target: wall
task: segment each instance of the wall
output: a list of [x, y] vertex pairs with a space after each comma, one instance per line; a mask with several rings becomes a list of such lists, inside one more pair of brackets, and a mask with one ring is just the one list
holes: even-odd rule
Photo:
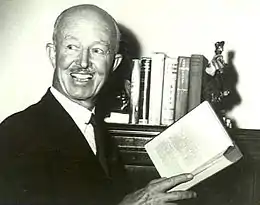
[[204, 54], [207, 58], [211, 59], [214, 53], [214, 42], [222, 40], [226, 41], [224, 56], [227, 60], [227, 53], [231, 51], [235, 52], [234, 65], [238, 75], [237, 90], [241, 98], [241, 103], [228, 114], [237, 121], [238, 127], [256, 129], [260, 128], [260, 113], [258, 88], [260, 84], [258, 77], [260, 73], [260, 63], [258, 56], [260, 45], [258, 23], [259, 16], [257, 0], [221, 0], [217, 1], [209, 0], [156, 0], [152, 1], [146, 0], [95, 0], [62, 0], [56, 1], [46, 0], [42, 1], [38, 0], [2, 0], [0, 6], [0, 28], [1, 51], [0, 60], [1, 64], [0, 73], [0, 121], [9, 115], [22, 109], [39, 100], [51, 83], [53, 70], [48, 61], [45, 50], [45, 44], [51, 40], [52, 28], [55, 18], [61, 11], [69, 6], [82, 3], [95, 3], [109, 12], [121, 23], [134, 33], [141, 46], [142, 55], [149, 55], [154, 51], [165, 51], [169, 56], [188, 55], [195, 53]]

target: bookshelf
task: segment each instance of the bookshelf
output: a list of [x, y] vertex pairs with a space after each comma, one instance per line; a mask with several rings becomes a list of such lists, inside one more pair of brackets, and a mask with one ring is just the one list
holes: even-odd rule
[[[176, 121], [186, 114], [205, 100], [211, 103], [216, 112], [222, 117], [225, 117], [225, 107], [222, 102], [224, 97], [227, 97], [230, 93], [229, 88], [224, 88], [223, 77], [225, 73], [224, 71], [221, 73], [217, 70], [213, 76], [207, 72], [207, 68], [214, 67], [203, 54], [192, 54], [188, 56], [169, 56], [162, 52], [155, 52], [150, 56], [143, 56], [132, 60], [131, 71], [131, 75], [130, 79], [123, 79], [125, 82], [123, 87], [121, 93], [125, 93], [125, 96], [119, 94], [116, 98], [119, 103], [110, 107], [107, 111], [106, 122], [115, 122], [150, 125], [169, 125]], [[115, 118], [119, 114], [124, 114], [126, 120], [123, 122]], [[115, 80], [113, 84], [118, 84]], [[127, 84], [130, 86], [125, 86]]]
[[[131, 91], [129, 107], [132, 112], [129, 113], [132, 124], [127, 124], [107, 123], [109, 132], [119, 149], [119, 153], [124, 164], [127, 176], [135, 189], [143, 188], [149, 182], [153, 179], [159, 178], [159, 175], [145, 150], [144, 145], [162, 131], [169, 125], [177, 120], [205, 100], [209, 101], [220, 118], [226, 126], [231, 137], [239, 147], [244, 156], [240, 161], [209, 178], [192, 188], [198, 193], [198, 198], [189, 203], [193, 205], [202, 205], [206, 204], [217, 205], [253, 205], [260, 204], [260, 192], [257, 191], [260, 186], [260, 130], [238, 129], [232, 128], [232, 122], [225, 117], [226, 108], [223, 99], [234, 94], [229, 90], [234, 90], [236, 84], [228, 85], [231, 87], [224, 87], [225, 66], [231, 66], [215, 58], [223, 55], [217, 53], [218, 49], [216, 45], [215, 55], [211, 61], [201, 54], [193, 54], [189, 56], [181, 56], [171, 57], [159, 52], [155, 53], [151, 56], [138, 59], [135, 59], [136, 66], [133, 69], [131, 81]], [[146, 61], [149, 59], [149, 66], [144, 66]], [[140, 103], [140, 98], [143, 102], [146, 97], [146, 103]], [[222, 66], [220, 70], [217, 65]], [[214, 72], [208, 72], [213, 69]], [[148, 86], [142, 86], [146, 83]]]
[[[191, 204], [201, 204], [244, 205], [255, 205], [260, 203], [260, 194], [259, 190], [260, 186], [260, 130], [238, 129], [229, 129], [228, 131], [233, 139], [240, 148], [244, 155], [240, 161], [199, 184], [193, 188], [197, 192], [199, 197], [191, 202]], [[127, 175], [130, 179], [131, 182], [136, 189], [144, 186], [151, 180], [160, 177], [144, 149], [144, 144], [155, 136], [160, 132], [165, 129], [165, 126], [139, 125], [108, 123], [107, 124], [109, 132], [118, 146], [120, 154], [126, 169]]]

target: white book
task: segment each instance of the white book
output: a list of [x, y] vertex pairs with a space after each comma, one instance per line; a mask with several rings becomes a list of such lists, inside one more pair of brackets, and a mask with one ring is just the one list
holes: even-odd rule
[[161, 124], [164, 125], [169, 125], [173, 123], [174, 121], [175, 98], [176, 85], [177, 79], [177, 65], [178, 63], [177, 58], [174, 58], [166, 56], [165, 61], [164, 78], [163, 83], [162, 100], [161, 119]]
[[172, 190], [186, 190], [237, 161], [242, 157], [242, 154], [230, 137], [212, 108], [208, 102], [206, 100], [198, 106], [169, 127], [154, 138], [145, 145], [145, 148], [161, 177], [169, 177], [184, 173], [192, 173], [195, 177], [190, 181], [177, 186]]
[[123, 113], [114, 112], [110, 112], [110, 115], [106, 117], [105, 117], [104, 121], [108, 123], [113, 123], [128, 124], [129, 122], [129, 114]]
[[151, 73], [150, 89], [149, 110], [148, 123], [152, 125], [159, 125], [161, 120], [162, 97], [163, 82], [164, 76], [165, 54], [160, 52], [156, 52], [152, 54]]
[[140, 78], [141, 70], [140, 59], [133, 59], [132, 62], [133, 63], [132, 68], [131, 78], [130, 87], [130, 106], [129, 123], [132, 124], [138, 124], [139, 118], [139, 106], [140, 88], [140, 82], [141, 76]]

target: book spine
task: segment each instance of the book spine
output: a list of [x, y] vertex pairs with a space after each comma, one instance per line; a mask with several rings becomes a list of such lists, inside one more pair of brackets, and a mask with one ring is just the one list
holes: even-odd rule
[[133, 59], [132, 62], [132, 72], [131, 76], [130, 93], [130, 108], [129, 123], [132, 124], [138, 124], [139, 116], [139, 108], [138, 110], [139, 102], [140, 84], [140, 60], [138, 59]]
[[148, 120], [149, 102], [150, 88], [151, 62], [151, 58], [147, 57], [142, 57], [141, 60], [140, 80], [140, 88], [139, 107], [139, 124], [148, 124]]
[[177, 81], [177, 58], [174, 58], [166, 57], [165, 62], [165, 70], [164, 75], [162, 104], [161, 117], [161, 124], [165, 125], [169, 125], [173, 123], [174, 122], [175, 102], [176, 83]]
[[193, 109], [201, 103], [202, 95], [202, 88], [203, 74], [205, 69], [207, 65], [207, 60], [203, 55], [193, 54], [191, 57], [189, 81], [189, 88], [188, 107], [188, 111], [192, 110]]
[[151, 82], [150, 89], [149, 110], [149, 116], [148, 123], [154, 125], [159, 125], [161, 120], [162, 97], [162, 93], [164, 76], [165, 58], [165, 53], [156, 52], [154, 54], [153, 52], [151, 59], [152, 59], [151, 66]]
[[190, 57], [180, 56], [178, 58], [177, 81], [176, 93], [175, 112], [175, 122], [187, 113], [188, 101], [189, 76], [190, 64]]

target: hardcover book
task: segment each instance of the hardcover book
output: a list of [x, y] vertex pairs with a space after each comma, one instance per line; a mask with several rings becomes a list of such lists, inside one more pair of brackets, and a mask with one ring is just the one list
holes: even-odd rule
[[208, 64], [208, 60], [202, 55], [196, 54], [192, 54], [194, 55], [191, 55], [190, 69], [189, 80], [189, 88], [188, 107], [188, 111], [192, 110], [194, 108], [200, 104], [202, 99], [202, 88], [203, 76], [205, 72], [205, 70]]
[[151, 81], [150, 90], [149, 111], [149, 121], [148, 119], [149, 124], [154, 125], [160, 125], [161, 117], [162, 101], [163, 83], [164, 79], [165, 59], [166, 55], [164, 53], [156, 52], [152, 54], [151, 71]]
[[147, 57], [142, 57], [141, 59], [140, 78], [140, 86], [139, 99], [138, 122], [140, 124], [148, 124], [149, 103], [150, 89], [151, 71], [151, 58]]
[[190, 181], [177, 186], [172, 190], [186, 190], [205, 179], [209, 177], [239, 160], [242, 156], [242, 154], [237, 146], [232, 140], [214, 111], [211, 106], [207, 101], [205, 101], [188, 113], [178, 121], [171, 125], [150, 141], [144, 145], [148, 154], [161, 177], [169, 177], [185, 173], [192, 173], [195, 177]]
[[177, 74], [177, 58], [173, 58], [168, 56], [166, 56], [165, 61], [164, 78], [163, 83], [162, 100], [161, 119], [161, 124], [164, 125], [169, 125], [173, 123], [174, 121], [175, 101], [175, 97]]
[[180, 56], [178, 58], [177, 81], [176, 93], [175, 112], [175, 122], [187, 113], [188, 103], [188, 93], [190, 65], [190, 57]]

